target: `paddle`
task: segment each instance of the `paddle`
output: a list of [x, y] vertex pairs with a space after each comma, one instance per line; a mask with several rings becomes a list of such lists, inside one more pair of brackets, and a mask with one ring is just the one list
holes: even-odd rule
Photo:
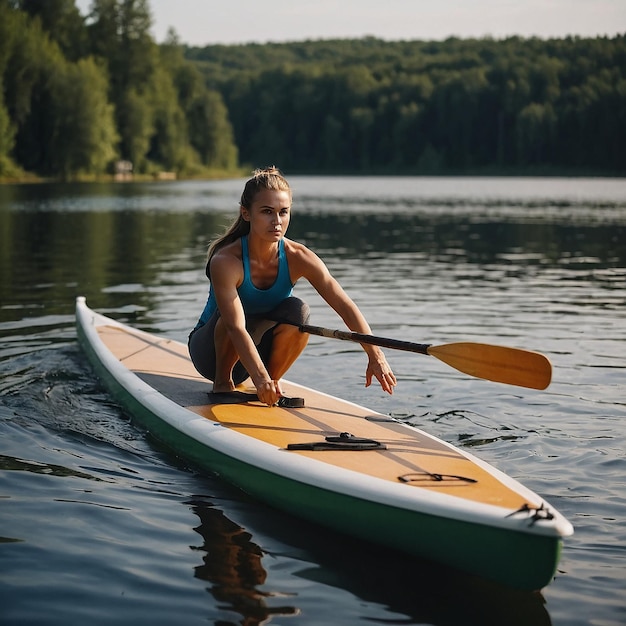
[[461, 372], [482, 379], [541, 390], [547, 388], [551, 380], [552, 369], [550, 361], [540, 353], [514, 348], [490, 345], [481, 343], [465, 342], [453, 343], [436, 346], [380, 337], [348, 331], [334, 330], [315, 326], [294, 324], [298, 326], [300, 331], [315, 335], [400, 350], [419, 353], [433, 356]]

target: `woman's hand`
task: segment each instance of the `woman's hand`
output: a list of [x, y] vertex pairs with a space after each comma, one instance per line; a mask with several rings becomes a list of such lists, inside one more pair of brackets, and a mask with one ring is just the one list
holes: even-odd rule
[[270, 380], [256, 385], [257, 395], [260, 401], [270, 406], [276, 405], [283, 394], [278, 380]]
[[378, 380], [383, 390], [391, 395], [397, 383], [396, 377], [390, 367], [381, 351], [377, 351], [374, 353], [369, 354], [368, 364], [366, 372], [366, 387], [370, 387], [373, 376]]

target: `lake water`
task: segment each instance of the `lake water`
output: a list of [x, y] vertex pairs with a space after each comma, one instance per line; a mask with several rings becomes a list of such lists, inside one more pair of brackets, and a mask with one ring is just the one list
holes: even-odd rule
[[[339, 537], [263, 506], [211, 476], [200, 474], [146, 437], [100, 387], [76, 341], [73, 300], [83, 294], [92, 308], [143, 329], [184, 341], [203, 307], [207, 290], [203, 264], [207, 242], [234, 217], [243, 181], [175, 182], [145, 184], [0, 186], [0, 623], [5, 624], [294, 624], [580, 625], [615, 626], [626, 622], [626, 179], [434, 178], [293, 178], [294, 210], [289, 236], [314, 248], [366, 314], [376, 335], [437, 344], [465, 340], [515, 346], [544, 352], [554, 364], [553, 384], [544, 392], [475, 380], [427, 356], [386, 351], [400, 382], [392, 398], [375, 388], [364, 389], [365, 356], [357, 345], [314, 337], [287, 377], [409, 421], [497, 466], [546, 498], [572, 522], [576, 533], [566, 540], [556, 579], [541, 594], [517, 593]], [[314, 325], [342, 327], [335, 314], [304, 284], [295, 293], [310, 301]]]

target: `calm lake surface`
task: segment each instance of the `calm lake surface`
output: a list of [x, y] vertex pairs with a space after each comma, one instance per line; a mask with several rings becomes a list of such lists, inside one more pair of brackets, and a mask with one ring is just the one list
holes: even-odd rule
[[[146, 437], [100, 387], [78, 345], [74, 325], [74, 299], [83, 294], [92, 308], [143, 329], [184, 341], [203, 307], [208, 287], [203, 268], [207, 243], [235, 216], [243, 180], [144, 184], [0, 186], [0, 623], [5, 624], [293, 624], [580, 625], [626, 625], [626, 179], [434, 178], [292, 178], [294, 214], [288, 235], [314, 248], [365, 313], [376, 335], [437, 344], [463, 340], [510, 345], [544, 352], [554, 364], [553, 384], [543, 393], [474, 379], [423, 355], [386, 351], [400, 382], [392, 398], [373, 387], [364, 390], [365, 356], [357, 345], [314, 337], [287, 378], [409, 421], [497, 466], [546, 498], [572, 522], [576, 534], [566, 540], [557, 578], [540, 594], [518, 593], [348, 540], [265, 507], [211, 476], [200, 474]], [[337, 316], [303, 283], [295, 292], [312, 304], [311, 324], [341, 328]]]

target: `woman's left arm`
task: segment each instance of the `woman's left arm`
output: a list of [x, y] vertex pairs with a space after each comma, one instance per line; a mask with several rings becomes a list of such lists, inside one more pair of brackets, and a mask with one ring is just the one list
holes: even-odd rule
[[[298, 270], [298, 276], [305, 277], [320, 295], [337, 313], [351, 331], [363, 334], [371, 334], [371, 329], [366, 319], [356, 304], [348, 295], [339, 283], [330, 273], [323, 261], [309, 249], [302, 246], [296, 256], [297, 260], [294, 264]], [[398, 382], [380, 347], [368, 344], [361, 344], [368, 357], [368, 366], [366, 372], [366, 387], [370, 386], [373, 376], [378, 380], [383, 390], [390, 394]], [[290, 259], [290, 268], [292, 263]]]

